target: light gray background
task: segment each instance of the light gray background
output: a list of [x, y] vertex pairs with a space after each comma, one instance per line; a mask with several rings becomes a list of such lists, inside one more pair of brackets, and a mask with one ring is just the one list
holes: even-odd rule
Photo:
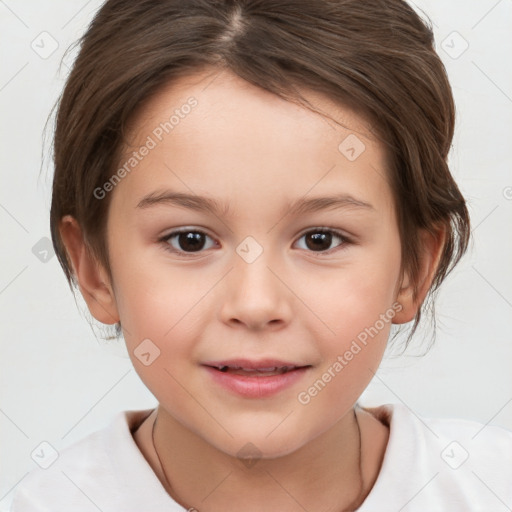
[[[0, 0], [0, 45], [1, 171], [0, 211], [2, 252], [0, 294], [2, 339], [0, 421], [2, 439], [1, 450], [0, 510], [6, 510], [14, 488], [35, 465], [30, 454], [45, 440], [58, 450], [105, 425], [118, 410], [153, 407], [156, 401], [140, 381], [120, 343], [99, 341], [88, 324], [82, 301], [76, 305], [55, 257], [45, 253], [44, 237], [49, 237], [51, 161], [46, 157], [40, 177], [42, 154], [49, 154], [49, 145], [42, 142], [43, 125], [64, 83], [72, 55], [65, 60], [60, 74], [56, 71], [66, 48], [81, 35], [101, 1], [72, 1]], [[512, 68], [512, 0], [427, 0], [415, 3], [433, 19], [438, 49], [450, 76], [458, 109], [457, 128], [450, 160], [453, 173], [468, 200], [473, 224], [473, 243], [471, 251], [443, 287], [437, 302], [438, 328], [436, 345], [426, 357], [417, 357], [387, 358], [362, 399], [364, 405], [402, 401], [418, 415], [467, 418], [512, 428], [512, 169]], [[58, 43], [58, 49], [48, 56], [53, 44]]]

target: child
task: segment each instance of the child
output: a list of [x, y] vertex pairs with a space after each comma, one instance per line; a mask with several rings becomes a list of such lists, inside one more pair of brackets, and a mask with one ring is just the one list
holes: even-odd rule
[[56, 252], [69, 282], [78, 286], [94, 318], [121, 331], [137, 373], [159, 402], [157, 409], [121, 412], [108, 427], [65, 449], [51, 468], [35, 471], [18, 486], [12, 511], [258, 511], [500, 511], [512, 507], [512, 432], [463, 420], [422, 420], [401, 404], [364, 409], [356, 403], [380, 364], [392, 324], [418, 323], [423, 306], [466, 250], [470, 229], [466, 204], [445, 163], [454, 129], [454, 104], [444, 68], [433, 48], [432, 30], [401, 0], [362, 2], [358, 0], [107, 0], [82, 39], [81, 49], [60, 102], [55, 133], [55, 171], [50, 225]]

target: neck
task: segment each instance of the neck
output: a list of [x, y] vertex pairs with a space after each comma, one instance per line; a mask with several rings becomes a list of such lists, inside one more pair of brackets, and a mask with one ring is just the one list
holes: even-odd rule
[[[158, 420], [150, 426], [154, 441], [154, 454], [160, 467], [155, 469], [168, 493], [185, 508], [198, 510], [202, 512], [242, 510], [249, 512], [260, 511], [263, 502], [266, 510], [277, 510], [285, 512], [309, 510], [353, 510], [361, 504], [376, 478], [380, 464], [376, 469], [368, 466], [370, 460], [365, 452], [364, 433], [369, 419], [367, 414], [351, 410], [331, 428], [304, 446], [287, 455], [270, 459], [242, 460], [221, 451], [185, 428], [160, 407], [158, 411]], [[358, 416], [365, 421], [358, 421]]]

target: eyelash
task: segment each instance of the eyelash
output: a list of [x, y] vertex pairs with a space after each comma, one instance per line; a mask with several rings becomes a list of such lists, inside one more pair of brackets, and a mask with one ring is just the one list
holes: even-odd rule
[[[164, 249], [176, 255], [186, 258], [193, 257], [205, 251], [205, 249], [189, 252], [177, 250], [170, 245], [169, 241], [175, 237], [185, 233], [196, 233], [211, 238], [207, 233], [200, 229], [192, 229], [188, 228], [174, 231], [157, 240], [162, 243]], [[306, 251], [319, 256], [331, 254], [337, 250], [343, 250], [346, 245], [354, 243], [351, 239], [337, 230], [323, 227], [321, 228], [313, 228], [303, 233], [298, 239], [299, 240], [308, 234], [329, 233], [340, 239], [340, 244], [332, 248], [325, 251]]]

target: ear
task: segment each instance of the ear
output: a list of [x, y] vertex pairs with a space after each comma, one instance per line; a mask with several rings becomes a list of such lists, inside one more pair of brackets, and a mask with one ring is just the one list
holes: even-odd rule
[[106, 271], [88, 249], [83, 237], [81, 228], [74, 217], [67, 215], [60, 220], [59, 230], [73, 268], [74, 275], [78, 283], [80, 291], [86, 302], [89, 310], [95, 319], [105, 324], [114, 324], [120, 321], [112, 287]]
[[399, 324], [406, 323], [412, 321], [415, 317], [425, 298], [431, 285], [440, 260], [446, 239], [446, 229], [442, 227], [433, 232], [424, 230], [420, 233], [421, 245], [422, 248], [419, 260], [419, 269], [417, 283], [417, 296], [414, 298], [414, 284], [408, 275], [404, 276], [396, 299], [402, 306], [402, 310], [395, 315], [392, 323]]

